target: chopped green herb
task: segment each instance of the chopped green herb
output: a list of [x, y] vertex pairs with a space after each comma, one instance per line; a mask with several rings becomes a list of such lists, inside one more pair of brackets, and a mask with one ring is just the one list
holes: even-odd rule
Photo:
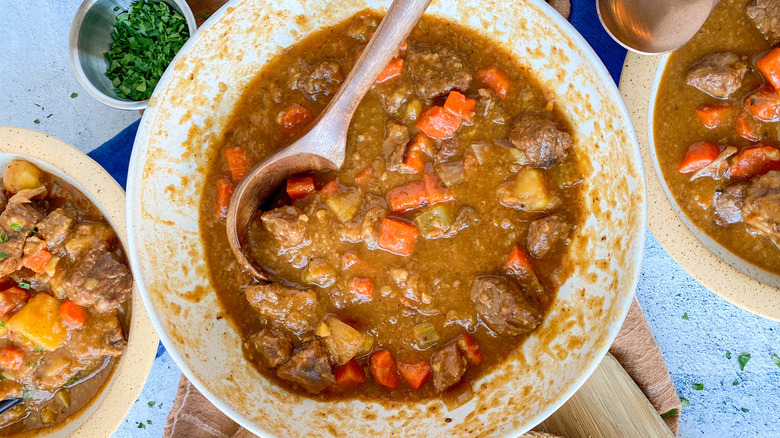
[[732, 357], [731, 353], [730, 351], [726, 351], [725, 357], [728, 359], [731, 359]]
[[748, 353], [743, 353], [738, 356], [738, 362], [741, 370], [743, 371], [746, 365], [751, 358], [751, 355]]
[[6, 243], [9, 239], [9, 237], [6, 231], [4, 230], [0, 230], [0, 243]]
[[38, 346], [35, 346], [34, 349], [35, 351], [42, 352], [44, 351], [44, 349]]
[[701, 383], [693, 383], [692, 385], [692, 389], [699, 391], [703, 390], [704, 389], [704, 385]]
[[732, 383], [733, 386], [738, 386], [740, 383], [738, 379], [735, 379]]
[[780, 356], [774, 353], [772, 353], [771, 356], [772, 361], [779, 367], [780, 367]]
[[208, 19], [211, 15], [210, 13], [205, 13], [201, 15], [202, 19], [204, 20]]
[[138, 422], [138, 426], [136, 426], [140, 429], [144, 429], [146, 428], [145, 424], [144, 424], [140, 422]]
[[25, 399], [25, 400], [30, 398], [29, 390], [26, 388], [24, 388], [23, 391], [23, 399]]
[[[72, 92], [70, 96], [71, 98], [75, 98], [78, 97], [78, 93], [74, 92]], [[116, 7], [115, 10], [118, 10], [118, 7]]]
[[33, 123], [38, 124], [40, 124], [41, 123], [39, 119], [35, 119], [33, 122]]
[[690, 403], [688, 399], [686, 398], [681, 398], [680, 401], [681, 401], [681, 405], [682, 407], [686, 407], [690, 406]]
[[741, 411], [745, 413], [749, 412], [749, 409], [745, 408], [741, 408]]
[[4, 252], [0, 251], [0, 259], [4, 259], [8, 257], [8, 254]]
[[666, 419], [673, 416], [678, 414], [679, 413], [678, 409], [674, 408], [660, 415], [664, 419]]
[[48, 114], [46, 117], [47, 119], [51, 117], [52, 116], [54, 115], [52, 114]]
[[149, 408], [151, 408], [155, 406], [156, 402], [154, 401], [149, 401], [147, 404]]
[[31, 287], [31, 285], [29, 283], [25, 282], [19, 282], [17, 286], [23, 289], [29, 290]]
[[120, 7], [119, 6], [115, 6], [113, 9], [114, 12], [118, 12], [120, 9]]
[[22, 228], [20, 224], [16, 223], [12, 223], [9, 225], [11, 229], [18, 232], [22, 230]]
[[152, 421], [148, 419], [147, 422], [147, 424], [151, 425], [152, 423]]
[[117, 15], [112, 34], [113, 41], [109, 51], [104, 53], [109, 65], [106, 75], [112, 82], [115, 92], [119, 98], [140, 101], [150, 97], [162, 74], [189, 37], [189, 32], [185, 18], [164, 2], [155, 2], [139, 0], [132, 3], [129, 9]]
[[688, 316], [687, 312], [683, 314], [682, 319], [687, 321], [689, 320], [689, 316]]
[[5, 328], [6, 325], [5, 322], [1, 321], [0, 322], [0, 328]]
[[79, 380], [77, 376], [73, 376], [67, 381], [63, 384], [63, 388], [68, 388], [73, 385], [73, 384]]

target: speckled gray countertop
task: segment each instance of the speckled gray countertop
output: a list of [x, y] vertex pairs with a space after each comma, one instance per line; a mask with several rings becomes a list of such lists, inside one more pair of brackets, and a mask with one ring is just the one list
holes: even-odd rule
[[[780, 324], [757, 317], [724, 301], [698, 284], [673, 261], [650, 234], [637, 295], [672, 375], [679, 395], [691, 403], [683, 409], [679, 437], [780, 437], [780, 369], [771, 359], [771, 353], [780, 354]], [[34, 2], [5, 2], [0, 24], [5, 33], [0, 75], [0, 124], [34, 129], [51, 134], [87, 152], [109, 139], [139, 117], [138, 113], [113, 110], [95, 101], [80, 87], [71, 73], [67, 57], [67, 40], [70, 22], [80, 4], [80, 0], [38, 0]], [[114, 437], [159, 437], [175, 394], [180, 372], [166, 352], [157, 358], [140, 397]], [[741, 371], [738, 358], [744, 352], [752, 357]], [[692, 384], [702, 384], [704, 389], [694, 390]]]

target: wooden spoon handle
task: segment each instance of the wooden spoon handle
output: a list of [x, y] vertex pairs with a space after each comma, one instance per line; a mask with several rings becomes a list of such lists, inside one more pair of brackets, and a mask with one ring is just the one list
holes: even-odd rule
[[344, 161], [346, 137], [350, 121], [359, 103], [395, 54], [403, 42], [408, 36], [432, 0], [394, 0], [376, 31], [342, 85], [322, 113], [309, 134], [318, 138], [318, 143], [323, 146], [316, 151], [305, 151], [316, 153], [328, 159], [339, 168]]

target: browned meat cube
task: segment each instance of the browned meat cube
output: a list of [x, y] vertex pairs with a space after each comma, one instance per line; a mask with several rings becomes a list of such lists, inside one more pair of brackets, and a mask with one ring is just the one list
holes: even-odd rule
[[686, 77], [686, 83], [713, 97], [723, 99], [727, 98], [742, 86], [743, 79], [748, 69], [748, 63], [735, 54], [730, 52], [708, 54], [691, 66]]
[[316, 394], [329, 387], [335, 385], [336, 381], [332, 371], [327, 352], [323, 345], [321, 340], [317, 339], [308, 344], [301, 350], [295, 354], [286, 362], [279, 367], [276, 375], [282, 379], [296, 383], [307, 391]]
[[437, 96], [441, 96], [454, 89], [464, 91], [468, 89], [472, 81], [472, 74], [463, 59], [451, 49], [446, 47], [426, 48], [410, 47], [405, 59], [405, 65], [416, 83], [418, 93], [423, 97], [430, 100]]
[[81, 255], [69, 268], [61, 285], [68, 298], [76, 304], [87, 307], [91, 306], [100, 313], [107, 313], [117, 308], [132, 292], [132, 275], [126, 266], [118, 261], [101, 245], [97, 245]]
[[542, 314], [538, 304], [528, 298], [520, 291], [518, 287], [505, 278], [496, 276], [483, 276], [475, 278], [471, 291], [471, 298], [477, 312], [481, 318], [490, 329], [499, 334], [519, 335], [531, 332], [538, 326], [542, 318]]
[[742, 211], [743, 220], [748, 226], [749, 231], [769, 237], [780, 248], [780, 171], [772, 171], [753, 180], [747, 190]]
[[727, 186], [716, 190], [714, 197], [713, 205], [715, 216], [715, 220], [718, 225], [723, 226], [730, 224], [737, 223], [742, 221], [742, 209], [749, 184], [743, 181], [738, 181]]
[[393, 171], [397, 171], [401, 168], [408, 144], [410, 140], [409, 130], [405, 125], [391, 121], [386, 125], [385, 137], [382, 143], [382, 149], [387, 162], [386, 167]]
[[25, 238], [32, 232], [36, 224], [42, 219], [42, 215], [29, 204], [25, 203], [17, 203], [13, 202], [8, 204], [5, 210], [0, 215], [0, 228], [8, 232], [13, 231], [22, 233]]
[[108, 248], [115, 239], [115, 235], [111, 227], [105, 224], [95, 223], [79, 223], [73, 229], [70, 235], [64, 243], [65, 248], [70, 259], [75, 260], [84, 252], [96, 247]]
[[259, 353], [260, 359], [265, 366], [271, 368], [275, 368], [290, 358], [293, 347], [291, 341], [284, 335], [266, 327], [250, 335], [247, 341], [247, 347], [253, 349]]
[[5, 276], [21, 268], [22, 266], [23, 249], [25, 244], [25, 239], [22, 233], [12, 231], [0, 230], [0, 276]]
[[572, 225], [559, 214], [554, 214], [533, 220], [529, 225], [529, 230], [527, 238], [527, 247], [530, 254], [538, 258], [542, 258], [549, 252], [566, 240]]
[[454, 220], [447, 231], [444, 233], [443, 238], [449, 238], [455, 236], [460, 231], [467, 228], [479, 220], [475, 210], [469, 206], [465, 206], [460, 208]]
[[284, 328], [297, 335], [313, 330], [324, 315], [315, 292], [311, 290], [302, 290], [273, 283], [261, 285], [250, 285], [245, 291], [245, 295], [250, 305], [262, 316], [275, 326]]
[[398, 79], [375, 85], [373, 89], [374, 94], [378, 97], [387, 112], [393, 115], [398, 115], [410, 99], [414, 94], [414, 85], [410, 78], [403, 76]]
[[107, 313], [90, 313], [85, 322], [81, 327], [71, 332], [71, 339], [66, 345], [75, 356], [81, 358], [94, 358], [98, 359], [104, 356], [118, 356], [123, 353], [127, 345], [121, 324], [116, 312], [111, 312]]
[[460, 147], [460, 144], [457, 138], [449, 138], [442, 141], [440, 146], [434, 157], [435, 163], [442, 163], [453, 160], [457, 157], [462, 157], [463, 153], [463, 148]]
[[297, 77], [294, 84], [294, 89], [298, 89], [309, 98], [313, 99], [319, 95], [331, 96], [337, 92], [344, 78], [341, 68], [338, 62], [334, 60], [325, 60], [313, 68], [305, 69], [304, 67], [305, 72], [300, 73]]
[[308, 217], [300, 210], [293, 206], [283, 206], [262, 214], [261, 219], [263, 224], [280, 243], [283, 248], [290, 248], [295, 247], [303, 243], [306, 231], [308, 221]]
[[507, 121], [508, 117], [505, 112], [499, 98], [489, 89], [482, 88], [478, 90], [479, 97], [476, 100], [476, 115], [481, 118], [495, 124], [504, 125]]
[[361, 239], [368, 249], [377, 249], [377, 240], [379, 236], [380, 226], [382, 221], [388, 213], [384, 207], [378, 206], [370, 208], [364, 215], [361, 226]]
[[443, 184], [447, 187], [451, 187], [463, 183], [465, 179], [464, 169], [462, 161], [457, 161], [453, 162], [447, 162], [435, 165], [435, 170], [437, 175]]
[[558, 129], [553, 121], [548, 116], [537, 113], [525, 113], [518, 117], [510, 134], [510, 140], [513, 145], [525, 153], [531, 166], [539, 168], [549, 168], [556, 164], [567, 156], [568, 151], [572, 146], [572, 139], [569, 133]]
[[776, 0], [754, 0], [754, 2], [746, 7], [747, 16], [753, 20], [756, 26], [763, 34], [769, 43], [773, 45], [780, 43], [780, 3]]
[[74, 223], [75, 219], [74, 212], [66, 210], [62, 208], [58, 208], [52, 212], [37, 224], [38, 232], [38, 236], [47, 242], [50, 248], [61, 244], [65, 239]]
[[431, 356], [431, 366], [433, 374], [433, 382], [435, 391], [441, 393], [453, 385], [459, 382], [467, 368], [467, 362], [465, 358], [457, 347], [456, 343], [452, 342], [442, 348]]

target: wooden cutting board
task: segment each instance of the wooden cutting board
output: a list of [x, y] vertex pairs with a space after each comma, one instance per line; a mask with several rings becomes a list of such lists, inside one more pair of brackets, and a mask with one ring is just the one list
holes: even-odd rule
[[[583, 438], [660, 437], [667, 438], [673, 436], [661, 418], [639, 388], [618, 362], [611, 354], [607, 354], [602, 362], [582, 388], [555, 413], [534, 429], [547, 432], [569, 438]], [[199, 25], [224, 4], [226, 0], [187, 0]]]

